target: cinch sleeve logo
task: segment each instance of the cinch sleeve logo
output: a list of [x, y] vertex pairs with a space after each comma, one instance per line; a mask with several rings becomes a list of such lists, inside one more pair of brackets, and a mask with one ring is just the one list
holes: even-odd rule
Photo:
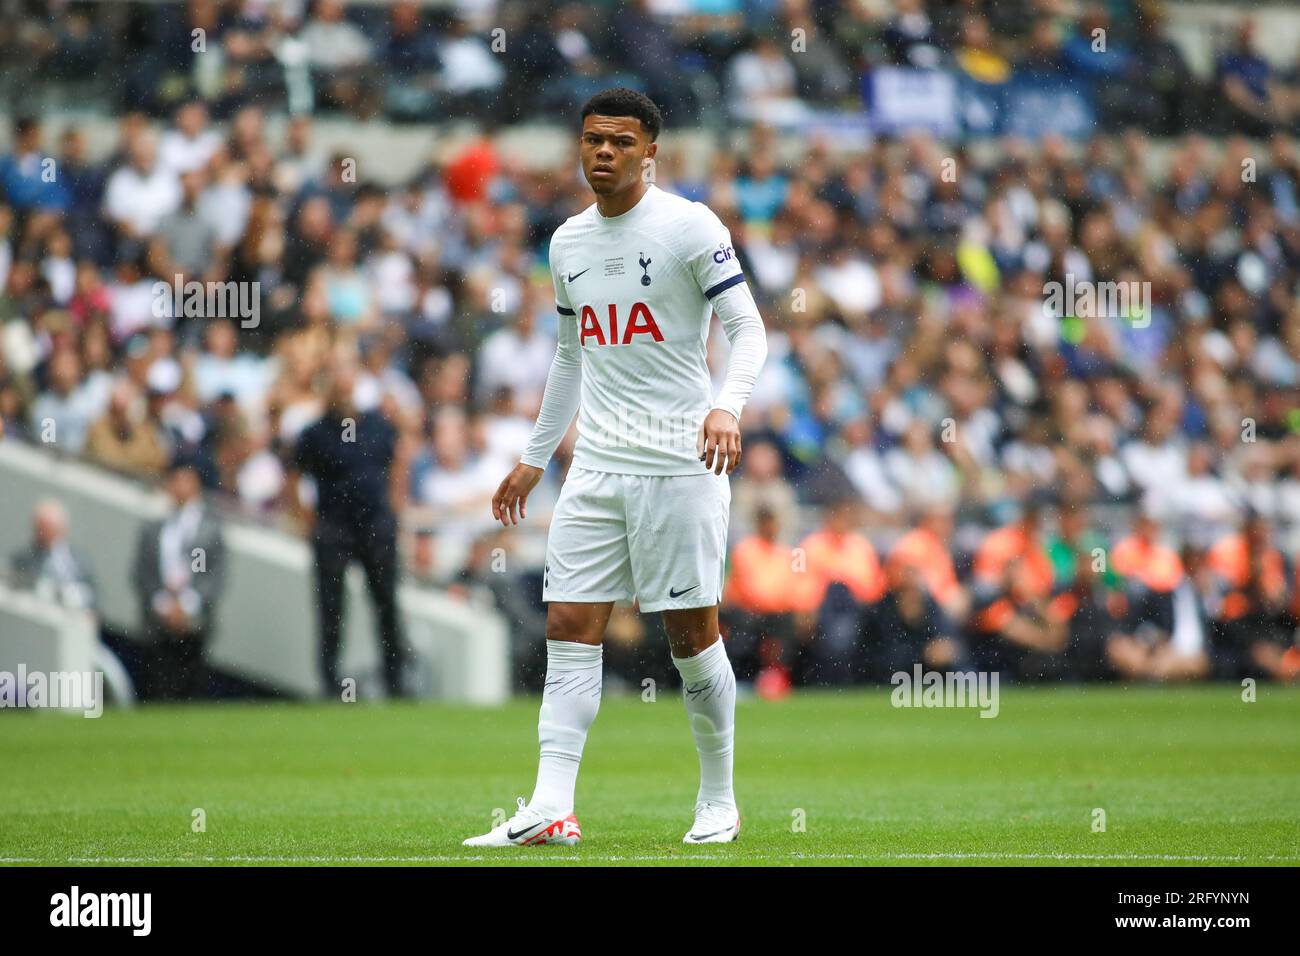
[[720, 264], [733, 259], [734, 255], [733, 247], [720, 243], [718, 250], [713, 253], [713, 261]]
[[647, 305], [638, 301], [632, 307], [629, 320], [623, 329], [621, 343], [619, 337], [619, 320], [616, 304], [612, 303], [608, 307], [608, 321], [607, 328], [602, 328], [597, 318], [595, 310], [590, 306], [583, 306], [581, 315], [580, 346], [585, 347], [587, 338], [592, 337], [597, 345], [626, 345], [631, 343], [633, 335], [649, 334], [655, 342], [663, 342], [663, 336], [654, 318]]

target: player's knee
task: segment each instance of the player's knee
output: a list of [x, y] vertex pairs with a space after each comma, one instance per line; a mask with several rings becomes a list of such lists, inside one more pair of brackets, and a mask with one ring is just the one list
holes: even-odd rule
[[592, 643], [598, 640], [601, 635], [594, 633], [596, 626], [595, 619], [584, 608], [558, 604], [551, 604], [548, 608], [546, 628], [546, 639], [554, 641], [573, 641], [585, 643]]

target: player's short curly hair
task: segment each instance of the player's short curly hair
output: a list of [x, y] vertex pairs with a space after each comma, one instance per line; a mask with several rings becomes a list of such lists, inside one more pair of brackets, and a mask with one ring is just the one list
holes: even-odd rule
[[643, 128], [649, 135], [651, 142], [655, 141], [662, 127], [662, 115], [660, 110], [650, 98], [641, 92], [628, 88], [619, 87], [604, 90], [591, 97], [583, 107], [580, 120], [584, 120], [588, 115], [615, 116], [629, 116], [640, 120]]

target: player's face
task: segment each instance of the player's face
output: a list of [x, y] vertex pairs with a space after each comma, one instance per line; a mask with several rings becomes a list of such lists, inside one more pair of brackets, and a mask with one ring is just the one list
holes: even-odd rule
[[603, 195], [618, 193], [634, 185], [641, 178], [644, 169], [657, 150], [657, 144], [651, 143], [638, 118], [603, 116], [593, 114], [585, 117], [580, 144], [580, 153], [584, 174], [594, 192]]

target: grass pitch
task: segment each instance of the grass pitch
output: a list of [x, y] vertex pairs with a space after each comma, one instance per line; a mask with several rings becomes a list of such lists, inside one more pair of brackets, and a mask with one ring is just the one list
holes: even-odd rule
[[[535, 771], [537, 700], [525, 698], [494, 710], [424, 704], [146, 706], [130, 712], [107, 711], [101, 719], [9, 712], [0, 718], [0, 861], [11, 864], [423, 864], [442, 865], [942, 864], [1177, 865], [1300, 864], [1300, 690], [1261, 685], [1257, 702], [1245, 703], [1234, 685], [1180, 689], [1117, 687], [1004, 690], [996, 719], [980, 718], [978, 710], [894, 709], [888, 690], [798, 693], [782, 703], [743, 700], [738, 704], [737, 793], [744, 821], [739, 842], [721, 846], [683, 846], [697, 786], [697, 761], [678, 693], [663, 693], [656, 702], [607, 697], [588, 740], [577, 796], [585, 841], [579, 846], [470, 851], [459, 842], [490, 827], [494, 808], [513, 813], [516, 796], [530, 796]], [[1105, 812], [1105, 832], [1094, 832], [1097, 809]], [[202, 810], [206, 832], [194, 832], [195, 811]]]

